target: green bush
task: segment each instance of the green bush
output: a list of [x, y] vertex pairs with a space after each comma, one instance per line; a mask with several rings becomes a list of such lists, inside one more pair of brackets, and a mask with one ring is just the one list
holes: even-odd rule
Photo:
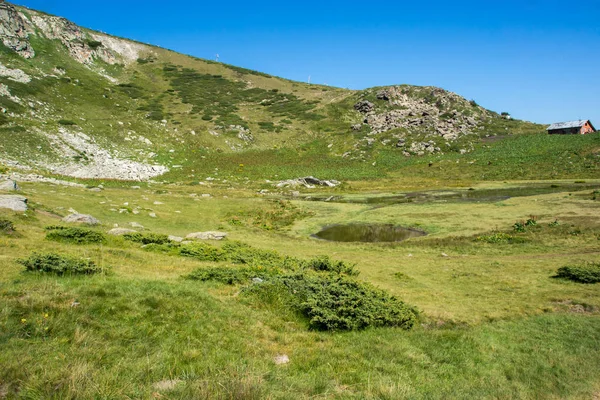
[[[418, 313], [415, 309], [385, 292], [370, 285], [345, 277], [328, 274], [322, 275], [295, 274], [278, 277], [263, 283], [252, 285], [245, 289], [244, 294], [253, 295], [260, 299], [273, 298], [277, 302], [283, 301], [285, 306], [292, 307], [308, 320], [310, 329], [329, 331], [359, 330], [371, 327], [399, 327], [405, 329], [411, 329], [416, 322]], [[277, 292], [277, 296], [272, 295]]]
[[183, 256], [190, 257], [197, 259], [201, 261], [212, 261], [216, 262], [223, 261], [227, 261], [226, 254], [220, 249], [210, 245], [203, 243], [191, 243], [182, 246], [179, 248], [178, 253]]
[[26, 259], [16, 260], [25, 267], [27, 271], [52, 273], [53, 274], [61, 275], [80, 274], [87, 275], [105, 272], [102, 268], [97, 266], [94, 262], [90, 260], [74, 258], [60, 255], [55, 253], [34, 253]]
[[9, 220], [4, 219], [0, 219], [0, 234], [11, 234], [16, 230], [13, 223]]
[[585, 283], [589, 284], [596, 283], [600, 282], [600, 263], [586, 263], [586, 264], [574, 266], [566, 266], [562, 267], [557, 270], [556, 278], [562, 278], [570, 280], [581, 283]]
[[258, 278], [265, 279], [279, 274], [279, 270], [269, 268], [269, 269], [261, 267], [243, 267], [239, 268], [225, 267], [212, 267], [208, 268], [201, 268], [197, 269], [185, 277], [186, 279], [202, 281], [214, 281], [231, 285], [245, 283], [254, 278]]
[[51, 240], [72, 243], [79, 244], [102, 243], [106, 242], [106, 236], [102, 233], [91, 229], [74, 227], [66, 227], [60, 226], [54, 227], [50, 226], [45, 228], [49, 231], [46, 235], [46, 239]]
[[163, 234], [149, 233], [141, 233], [138, 232], [134, 233], [130, 233], [123, 235], [124, 239], [135, 242], [145, 244], [143, 245], [152, 244], [165, 244], [170, 242], [168, 235]]
[[484, 235], [476, 237], [476, 241], [480, 242], [491, 243], [489, 244], [507, 243], [512, 244], [517, 243], [521, 243], [525, 242], [525, 239], [511, 235], [502, 232], [498, 232], [488, 235]]
[[314, 270], [318, 272], [328, 272], [338, 274], [343, 274], [351, 276], [356, 276], [360, 273], [355, 268], [355, 264], [348, 264], [343, 261], [338, 261], [332, 260], [329, 256], [325, 255], [321, 255], [313, 258], [303, 263], [304, 267]]
[[61, 119], [57, 122], [61, 125], [66, 126], [71, 126], [76, 125], [76, 122], [75, 122], [71, 120]]
[[103, 46], [102, 42], [93, 40], [88, 40], [87, 42], [88, 46], [94, 50], [95, 50], [98, 48]]

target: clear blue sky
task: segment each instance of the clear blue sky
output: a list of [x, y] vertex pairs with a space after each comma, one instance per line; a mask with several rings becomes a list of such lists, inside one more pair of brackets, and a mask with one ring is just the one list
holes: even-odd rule
[[514, 117], [542, 123], [576, 119], [591, 119], [600, 130], [600, 0], [508, 0], [500, 2], [481, 0], [377, 1], [259, 1], [110, 0], [96, 1], [66, 0], [13, 0], [18, 4], [65, 17], [82, 26], [157, 45], [203, 58], [213, 59], [218, 52], [221, 61], [295, 80], [306, 81], [310, 75], [313, 82], [355, 89], [394, 84], [436, 85], [458, 93], [492, 110], [510, 112]]

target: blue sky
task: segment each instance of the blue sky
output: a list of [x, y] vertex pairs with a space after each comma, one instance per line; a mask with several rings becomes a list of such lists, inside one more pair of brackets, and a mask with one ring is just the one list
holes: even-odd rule
[[65, 17], [82, 26], [157, 45], [203, 58], [213, 59], [218, 52], [220, 61], [306, 82], [310, 74], [312, 82], [356, 89], [401, 83], [439, 86], [457, 93], [495, 111], [507, 111], [517, 118], [543, 123], [576, 119], [591, 119], [600, 129], [600, 1], [596, 0], [448, 1], [313, 1], [191, 1], [177, 0], [161, 1], [121, 0], [86, 1], [64, 0], [15, 0], [14, 3]]

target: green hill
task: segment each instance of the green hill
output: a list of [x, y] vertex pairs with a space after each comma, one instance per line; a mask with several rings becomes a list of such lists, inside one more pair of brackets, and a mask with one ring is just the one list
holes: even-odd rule
[[[482, 138], [545, 134], [543, 126], [521, 121], [509, 120], [455, 94], [438, 88], [401, 85], [356, 91], [296, 82], [233, 66], [196, 58], [79, 27], [64, 19], [2, 2], [0, 6], [0, 37], [4, 45], [0, 47], [0, 162], [7, 167], [81, 178], [106, 178], [142, 180], [165, 174], [163, 179], [195, 181], [216, 172], [234, 179], [247, 178], [276, 179], [318, 174], [325, 178], [352, 179], [392, 176], [406, 167], [412, 170], [418, 165], [481, 154], [499, 145], [486, 143]], [[593, 174], [598, 172], [597, 149], [586, 154], [572, 154], [580, 172]], [[573, 153], [598, 141], [570, 138], [551, 142]], [[495, 176], [502, 179], [503, 173], [483, 171], [478, 177]], [[539, 173], [536, 163], [528, 154], [526, 158]], [[419, 168], [419, 174], [430, 174], [429, 168]], [[558, 171], [558, 177], [569, 176], [567, 171]], [[511, 140], [513, 146], [522, 142]]]

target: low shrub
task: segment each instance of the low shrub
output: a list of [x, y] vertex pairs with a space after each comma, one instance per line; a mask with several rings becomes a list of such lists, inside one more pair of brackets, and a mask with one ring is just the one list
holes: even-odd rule
[[185, 277], [186, 279], [202, 281], [214, 281], [230, 285], [245, 283], [254, 278], [266, 279], [274, 276], [280, 273], [279, 270], [269, 268], [257, 267], [244, 267], [240, 268], [226, 267], [211, 267], [209, 268], [201, 268], [197, 269]]
[[343, 274], [351, 276], [356, 276], [360, 273], [355, 268], [355, 264], [348, 264], [343, 261], [338, 261], [332, 260], [329, 256], [325, 255], [321, 255], [304, 262], [303, 265], [305, 267], [314, 270], [318, 272], [328, 272], [338, 274]]
[[350, 278], [330, 274], [324, 275], [311, 275], [304, 273], [277, 277], [269, 281], [249, 286], [244, 290], [244, 294], [256, 296], [261, 300], [270, 299], [276, 302], [283, 302], [285, 306], [293, 308], [308, 320], [310, 329], [330, 331], [359, 330], [369, 327], [399, 327], [405, 329], [411, 329], [417, 321], [417, 311], [389, 294], [366, 283], [359, 282]]
[[213, 262], [227, 261], [227, 257], [225, 253], [220, 249], [210, 245], [203, 243], [189, 243], [191, 244], [182, 245], [178, 250], [178, 254], [183, 256], [190, 257], [194, 258], [201, 261], [215, 261]]
[[51, 273], [58, 275], [80, 274], [87, 275], [105, 272], [102, 268], [98, 266], [91, 260], [74, 258], [60, 255], [55, 253], [34, 253], [26, 259], [17, 260], [17, 262], [24, 266], [27, 271]]
[[61, 125], [66, 126], [71, 126], [76, 125], [76, 122], [75, 122], [71, 120], [61, 119], [57, 122]]
[[0, 219], [0, 234], [10, 234], [14, 233], [16, 229], [15, 228], [13, 223], [9, 220], [4, 219]]
[[507, 244], [521, 243], [525, 242], [525, 239], [501, 232], [492, 233], [494, 234], [478, 236], [475, 241], [488, 243], [492, 244], [509, 243]]
[[582, 265], [570, 266], [566, 266], [562, 267], [557, 270], [556, 278], [562, 278], [581, 283], [591, 284], [600, 282], [600, 263], [587, 263]]
[[234, 241], [225, 244], [222, 246], [222, 250], [225, 254], [226, 259], [232, 263], [239, 264], [269, 266], [279, 266], [285, 258], [275, 251], [269, 250], [258, 249], [239, 241]]
[[45, 228], [49, 231], [46, 235], [46, 239], [51, 240], [71, 243], [80, 244], [102, 243], [106, 242], [106, 236], [102, 233], [91, 229], [75, 227], [64, 227], [62, 226], [52, 227], [53, 226]]
[[141, 233], [138, 232], [134, 233], [130, 233], [123, 235], [124, 239], [135, 242], [145, 244], [143, 245], [152, 244], [165, 244], [170, 242], [169, 236], [164, 234], [148, 233]]

